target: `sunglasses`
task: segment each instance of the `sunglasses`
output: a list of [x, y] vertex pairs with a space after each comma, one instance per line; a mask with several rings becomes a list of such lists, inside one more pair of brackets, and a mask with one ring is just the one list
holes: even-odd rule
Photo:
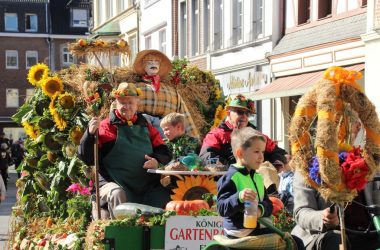
[[250, 116], [251, 112], [246, 110], [230, 110], [238, 114], [239, 115], [243, 115]]

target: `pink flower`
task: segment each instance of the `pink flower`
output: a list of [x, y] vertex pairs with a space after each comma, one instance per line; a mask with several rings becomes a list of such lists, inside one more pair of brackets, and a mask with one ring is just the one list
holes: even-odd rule
[[77, 183], [75, 183], [69, 186], [66, 190], [67, 191], [72, 193], [76, 193], [82, 195], [89, 195], [91, 194], [92, 186], [92, 181], [90, 181], [89, 186], [89, 187], [82, 186], [81, 184]]

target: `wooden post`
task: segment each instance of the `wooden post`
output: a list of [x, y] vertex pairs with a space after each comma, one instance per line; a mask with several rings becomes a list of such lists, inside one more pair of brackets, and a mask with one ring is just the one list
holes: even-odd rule
[[344, 220], [344, 207], [343, 205], [339, 205], [338, 207], [339, 211], [340, 224], [341, 232], [341, 243], [339, 247], [339, 250], [346, 250], [346, 232]]
[[98, 144], [99, 132], [98, 129], [95, 133], [94, 152], [95, 171], [95, 179], [96, 197], [96, 201], [98, 220], [102, 219], [101, 218], [100, 202], [99, 185], [99, 151]]

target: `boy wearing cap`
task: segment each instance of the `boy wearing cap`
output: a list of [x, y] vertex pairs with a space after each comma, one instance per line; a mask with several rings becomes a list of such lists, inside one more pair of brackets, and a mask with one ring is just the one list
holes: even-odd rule
[[[204, 139], [201, 149], [200, 156], [204, 162], [211, 158], [218, 158], [224, 165], [230, 165], [237, 162], [236, 161], [231, 148], [231, 134], [233, 130], [246, 127], [250, 127], [256, 130], [256, 127], [248, 121], [249, 116], [255, 113], [254, 103], [251, 99], [246, 99], [244, 96], [239, 94], [232, 100], [227, 107], [227, 117], [220, 125], [209, 132]], [[263, 134], [266, 139], [266, 143], [264, 159], [272, 162], [276, 159], [284, 160], [286, 152], [285, 150], [280, 148], [267, 136]]]
[[95, 131], [99, 130], [100, 196], [100, 201], [102, 208], [107, 208], [111, 218], [114, 218], [112, 209], [121, 203], [130, 202], [145, 204], [157, 207], [164, 207], [170, 199], [169, 193], [160, 183], [160, 175], [147, 174], [147, 169], [157, 168], [159, 164], [167, 164], [171, 159], [171, 154], [157, 130], [145, 120], [141, 113], [137, 112], [139, 102], [140, 90], [132, 83], [120, 83], [117, 90], [112, 93], [115, 100], [116, 109], [111, 110], [109, 118], [105, 119], [100, 122], [99, 118], [92, 118], [86, 131], [82, 139], [78, 153], [80, 157], [86, 164], [91, 165], [94, 161], [94, 155], [93, 148]]

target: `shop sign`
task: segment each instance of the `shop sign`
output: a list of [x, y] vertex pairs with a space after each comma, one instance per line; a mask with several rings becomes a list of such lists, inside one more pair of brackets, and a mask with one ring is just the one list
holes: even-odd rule
[[236, 94], [239, 93], [247, 93], [255, 90], [259, 88], [264, 85], [268, 74], [261, 72], [257, 72], [250, 70], [243, 70], [241, 71], [233, 72], [221, 75], [217, 75], [216, 78], [220, 81], [221, 87], [222, 85], [224, 95]]
[[216, 216], [200, 216], [196, 217], [192, 216], [170, 216], [166, 223], [165, 230], [165, 250], [200, 250], [204, 248], [208, 242], [212, 241], [214, 235], [220, 234], [224, 234], [223, 227], [223, 218]]

